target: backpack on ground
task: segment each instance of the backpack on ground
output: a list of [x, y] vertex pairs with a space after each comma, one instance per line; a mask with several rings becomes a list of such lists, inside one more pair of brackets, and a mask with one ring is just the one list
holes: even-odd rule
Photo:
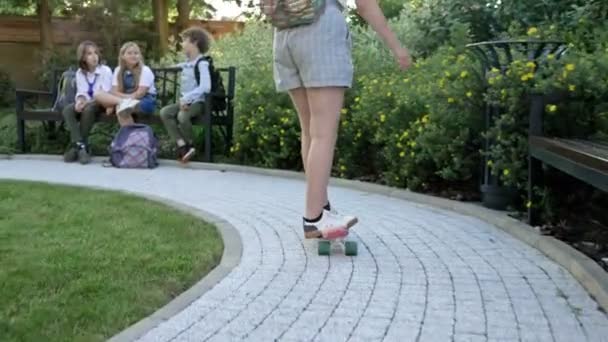
[[77, 91], [76, 78], [76, 71], [71, 68], [62, 73], [58, 84], [57, 95], [55, 102], [53, 106], [53, 111], [62, 112], [65, 107], [69, 105], [74, 103]]
[[200, 83], [200, 73], [199, 66], [200, 62], [204, 60], [208, 62], [209, 67], [208, 68], [210, 74], [211, 82], [211, 107], [212, 111], [223, 111], [227, 109], [227, 104], [226, 93], [221, 74], [214, 66], [212, 57], [208, 56], [203, 56], [196, 61], [194, 68], [195, 78], [198, 86]]
[[325, 8], [325, 0], [261, 0], [261, 8], [262, 12], [268, 19], [273, 26], [279, 29], [283, 29], [312, 24], [320, 17]]
[[150, 126], [142, 124], [134, 124], [121, 127], [115, 136], [109, 148], [110, 162], [111, 165], [118, 168], [156, 168], [158, 165], [157, 157], [158, 147], [158, 140]]

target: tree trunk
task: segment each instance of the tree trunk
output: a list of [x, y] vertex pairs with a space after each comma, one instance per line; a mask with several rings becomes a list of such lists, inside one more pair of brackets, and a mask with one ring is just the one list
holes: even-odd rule
[[107, 50], [107, 52], [103, 54], [106, 62], [113, 63], [117, 63], [117, 61], [108, 62], [107, 57], [110, 56], [118, 56], [119, 51], [122, 41], [124, 41], [123, 36], [125, 29], [121, 20], [121, 13], [118, 1], [112, 0], [104, 0], [104, 6], [109, 10], [110, 16], [102, 27], [103, 33], [102, 35], [105, 40], [104, 42], [104, 46]]
[[50, 63], [52, 55], [53, 43], [53, 38], [52, 21], [51, 10], [49, 0], [41, 0], [38, 4], [38, 8], [37, 8], [40, 24], [40, 44], [42, 59], [42, 65], [46, 67]]
[[155, 29], [157, 36], [157, 50], [160, 57], [165, 56], [168, 51], [169, 30], [168, 15], [168, 5], [167, 0], [152, 0], [154, 15]]
[[177, 34], [181, 33], [183, 30], [188, 29], [190, 16], [191, 8], [190, 0], [177, 0], [177, 9], [178, 13], [177, 22]]

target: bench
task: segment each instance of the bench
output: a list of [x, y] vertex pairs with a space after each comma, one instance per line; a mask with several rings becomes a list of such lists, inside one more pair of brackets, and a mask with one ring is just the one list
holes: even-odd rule
[[[567, 96], [556, 94], [549, 95], [533, 94], [531, 98], [529, 134], [529, 162], [528, 195], [531, 203], [537, 203], [533, 189], [543, 182], [542, 167], [543, 163], [572, 176], [603, 191], [608, 192], [608, 144], [579, 138], [563, 138], [546, 136], [543, 129], [543, 115], [546, 104], [551, 103], [556, 103], [563, 99]], [[528, 220], [530, 225], [537, 225], [539, 221], [538, 211], [532, 204], [528, 209]]]
[[[206, 94], [204, 112], [193, 119], [193, 124], [204, 127], [205, 135], [203, 143], [203, 161], [212, 162], [212, 128], [218, 128], [224, 139], [224, 152], [228, 152], [232, 144], [234, 117], [234, 101], [236, 82], [236, 68], [232, 67], [216, 68], [222, 76], [226, 90], [226, 111], [213, 111], [211, 104], [213, 94]], [[38, 121], [47, 122], [52, 124], [63, 121], [62, 113], [55, 111], [51, 108], [46, 107], [40, 108], [36, 105], [42, 100], [53, 105], [58, 95], [58, 85], [62, 72], [66, 69], [58, 69], [52, 72], [51, 83], [51, 89], [47, 91], [20, 89], [16, 89], [16, 108], [18, 145], [22, 153], [26, 153], [25, 128], [26, 121]], [[137, 122], [148, 124], [162, 124], [158, 111], [164, 106], [176, 102], [178, 98], [179, 76], [181, 68], [170, 67], [152, 68], [155, 75], [155, 84], [157, 88], [157, 113], [153, 115], [139, 116], [135, 118]], [[107, 122], [112, 123], [117, 121], [115, 116], [99, 115], [97, 122]]]

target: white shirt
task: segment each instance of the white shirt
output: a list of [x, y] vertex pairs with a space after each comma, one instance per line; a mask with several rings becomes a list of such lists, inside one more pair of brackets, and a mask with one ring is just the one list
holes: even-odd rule
[[181, 92], [180, 104], [184, 105], [186, 104], [190, 104], [204, 100], [203, 95], [211, 91], [211, 81], [209, 69], [209, 63], [205, 60], [201, 60], [198, 65], [200, 80], [198, 85], [195, 78], [194, 68], [197, 60], [198, 60], [203, 56], [198, 56], [196, 59], [178, 64], [178, 67], [182, 67], [180, 88]]
[[[138, 87], [143, 86], [148, 87], [147, 93], [152, 94], [156, 94], [157, 92], [155, 86], [155, 77], [153, 72], [148, 66], [144, 65], [142, 68], [142, 70], [138, 84]], [[112, 86], [118, 86], [118, 75], [120, 70], [120, 66], [115, 68], [112, 81]]]
[[112, 82], [112, 71], [107, 65], [98, 65], [94, 72], [86, 72], [79, 68], [76, 73], [76, 82], [77, 90], [75, 100], [82, 96], [88, 101], [92, 100], [88, 93], [89, 89], [89, 84], [93, 84], [93, 95], [99, 91], [108, 92], [111, 90]]

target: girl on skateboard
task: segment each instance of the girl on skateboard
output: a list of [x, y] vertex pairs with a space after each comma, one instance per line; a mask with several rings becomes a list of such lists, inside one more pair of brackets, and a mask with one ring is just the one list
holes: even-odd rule
[[[327, 193], [339, 123], [339, 115], [343, 106], [345, 89], [352, 87], [353, 65], [351, 53], [351, 36], [343, 12], [345, 8], [345, 0], [324, 0], [324, 10], [313, 23], [285, 28], [275, 28], [273, 48], [274, 60], [274, 78], [277, 91], [288, 93], [298, 113], [301, 130], [301, 153], [306, 179], [306, 207], [303, 219], [303, 230], [306, 238], [319, 238], [326, 235], [322, 233], [338, 229], [348, 229], [359, 221], [355, 216], [342, 215], [331, 209]], [[357, 9], [362, 18], [372, 27], [390, 49], [401, 69], [407, 69], [411, 63], [408, 51], [402, 47], [394, 33], [390, 30], [386, 19], [378, 5], [376, 0], [356, 0]], [[265, 13], [272, 11], [278, 6], [298, 6], [297, 2], [302, 0], [261, 0]], [[312, 4], [319, 0], [311, 0]]]

